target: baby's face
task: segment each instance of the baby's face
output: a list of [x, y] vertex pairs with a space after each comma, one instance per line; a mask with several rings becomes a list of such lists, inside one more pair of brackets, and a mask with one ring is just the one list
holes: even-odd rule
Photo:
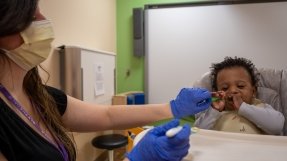
[[227, 68], [220, 71], [217, 76], [217, 85], [218, 91], [225, 91], [226, 93], [226, 108], [229, 109], [233, 109], [228, 107], [229, 106], [233, 106], [234, 104], [232, 97], [237, 97], [238, 99], [236, 100], [241, 100], [246, 103], [251, 104], [253, 96], [255, 96], [255, 87], [251, 85], [253, 84], [251, 82], [251, 78], [247, 71], [242, 67], [230, 67], [232, 68]]

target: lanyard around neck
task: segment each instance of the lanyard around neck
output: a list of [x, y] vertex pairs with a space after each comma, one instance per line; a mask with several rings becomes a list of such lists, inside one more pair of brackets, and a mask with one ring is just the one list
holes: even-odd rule
[[[58, 146], [55, 145], [52, 140], [48, 137], [46, 133], [40, 126], [33, 118], [18, 102], [9, 92], [1, 83], [0, 86], [0, 90], [3, 95], [16, 107], [16, 109], [20, 111], [32, 124], [37, 130], [39, 132], [52, 144], [59, 150], [63, 157], [65, 161], [67, 161], [69, 160], [67, 152], [64, 146], [60, 141], [56, 139]], [[39, 109], [36, 109], [39, 114]]]

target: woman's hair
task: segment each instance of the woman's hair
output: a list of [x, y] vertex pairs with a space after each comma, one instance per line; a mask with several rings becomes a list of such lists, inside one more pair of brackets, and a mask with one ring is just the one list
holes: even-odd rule
[[71, 136], [69, 136], [66, 129], [65, 129], [61, 120], [61, 116], [58, 109], [55, 101], [53, 97], [48, 93], [44, 84], [43, 84], [41, 79], [39, 75], [38, 69], [39, 68], [35, 67], [29, 71], [25, 76], [23, 84], [25, 91], [34, 104], [36, 106], [39, 108], [39, 112], [42, 114], [46, 124], [52, 133], [54, 137], [58, 138], [65, 146], [67, 148], [69, 155], [71, 161], [75, 161], [76, 156], [74, 144], [72, 140]]
[[227, 68], [240, 67], [244, 68], [248, 73], [250, 75], [252, 87], [253, 85], [256, 89], [257, 91], [258, 76], [259, 74], [253, 63], [249, 60], [245, 58], [240, 58], [235, 56], [234, 58], [230, 57], [225, 57], [223, 62], [217, 63], [212, 64], [211, 69], [211, 75], [210, 73], [212, 89], [214, 90], [218, 90], [217, 87], [217, 76], [220, 71]]
[[37, 7], [38, 3], [38, 0], [1, 0], [0, 3], [0, 37], [6, 36], [18, 33], [28, 27], [33, 20], [34, 18], [35, 11]]
[[[44, 85], [38, 72], [38, 68], [34, 66], [26, 75], [24, 79], [23, 86], [24, 90], [35, 106], [39, 107], [39, 111], [43, 117], [45, 123], [52, 134], [56, 138], [63, 143], [67, 150], [69, 157], [71, 161], [76, 161], [76, 153], [74, 144], [72, 136], [68, 135], [67, 130], [64, 126], [61, 120], [61, 116], [58, 110], [56, 102], [46, 89], [45, 85]], [[0, 37], [2, 37], [18, 33], [22, 31], [28, 27], [32, 22], [34, 18], [34, 15], [38, 5], [38, 0], [0, 0]], [[9, 61], [5, 61], [9, 58], [2, 52], [4, 51], [0, 50], [0, 63], [9, 63]], [[0, 71], [0, 73], [4, 71]]]

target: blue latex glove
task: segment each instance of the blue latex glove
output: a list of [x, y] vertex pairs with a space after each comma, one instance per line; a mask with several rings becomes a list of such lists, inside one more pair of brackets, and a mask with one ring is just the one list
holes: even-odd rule
[[186, 116], [193, 115], [199, 112], [206, 110], [211, 104], [211, 94], [207, 89], [201, 88], [183, 88], [178, 95], [177, 98], [171, 101], [170, 102], [171, 109], [173, 114], [175, 118], [181, 118]]
[[169, 138], [165, 135], [166, 131], [179, 125], [179, 120], [175, 119], [161, 126], [156, 127], [149, 131], [139, 142], [132, 150], [128, 155], [127, 153], [127, 158], [131, 161], [181, 161], [183, 157], [187, 155], [188, 154], [189, 144], [189, 137], [191, 133], [190, 127], [188, 124], [184, 125], [182, 130], [174, 136]]

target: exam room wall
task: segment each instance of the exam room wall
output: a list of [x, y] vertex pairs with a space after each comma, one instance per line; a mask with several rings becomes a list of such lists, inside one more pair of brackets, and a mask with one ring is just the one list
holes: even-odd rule
[[67, 45], [74, 45], [85, 48], [105, 51], [109, 52], [116, 53], [116, 18], [116, 0], [86, 0], [82, 1], [76, 0], [40, 0], [40, 6], [41, 10], [47, 18], [52, 20], [55, 34], [56, 37], [53, 43], [54, 46]]
[[[46, 18], [52, 20], [55, 38], [53, 42], [53, 46], [56, 47], [63, 45], [72, 46], [76, 46], [88, 49], [99, 51], [104, 51], [112, 53], [116, 53], [116, 0], [87, 0], [83, 1], [75, 0], [40, 0], [39, 3], [41, 11], [46, 17]], [[59, 78], [55, 77], [59, 75], [59, 71], [57, 65], [51, 60], [55, 60], [56, 54], [51, 54], [49, 58], [42, 64], [47, 71], [49, 72], [50, 76], [48, 83], [56, 87], [59, 87]], [[42, 72], [41, 75], [45, 80], [48, 76]]]
[[133, 55], [133, 37], [132, 18], [132, 14], [133, 8], [137, 8], [140, 7], [144, 8], [144, 5], [149, 4], [156, 4], [179, 3], [190, 2], [201, 1], [205, 0], [116, 0], [116, 8], [117, 30], [117, 41], [116, 39], [117, 47], [117, 73], [116, 77], [117, 85], [117, 93], [132, 91], [144, 91], [144, 57], [137, 57]]

